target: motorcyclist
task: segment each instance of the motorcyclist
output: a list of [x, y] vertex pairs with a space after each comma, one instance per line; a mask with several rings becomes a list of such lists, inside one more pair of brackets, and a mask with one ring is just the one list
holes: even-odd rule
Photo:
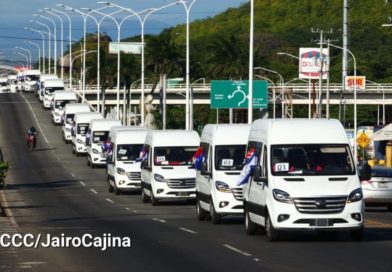
[[28, 129], [27, 136], [27, 144], [29, 144], [30, 138], [33, 137], [32, 140], [33, 147], [37, 146], [36, 145], [36, 139], [37, 131], [35, 127], [33, 126], [32, 126]]

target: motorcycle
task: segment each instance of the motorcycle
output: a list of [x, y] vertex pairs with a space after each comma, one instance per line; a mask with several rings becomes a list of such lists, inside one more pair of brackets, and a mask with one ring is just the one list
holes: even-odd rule
[[27, 137], [27, 148], [32, 151], [35, 147], [36, 149], [37, 137], [36, 138], [37, 134], [38, 133], [33, 133], [35, 134], [29, 134]]

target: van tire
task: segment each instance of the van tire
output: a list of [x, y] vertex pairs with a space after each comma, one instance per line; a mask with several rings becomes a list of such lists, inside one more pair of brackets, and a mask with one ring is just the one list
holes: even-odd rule
[[142, 187], [141, 189], [142, 203], [147, 203], [149, 200], [149, 198], [145, 193], [143, 186]]
[[115, 195], [120, 195], [121, 193], [121, 192], [118, 188], [115, 181], [114, 182], [114, 191]]
[[214, 204], [212, 198], [210, 201], [210, 214], [211, 220], [213, 224], [220, 224], [221, 220], [221, 215], [217, 213], [214, 207]]
[[107, 177], [108, 187], [108, 192], [111, 193], [115, 190], [114, 189], [112, 185], [110, 183], [109, 176]]
[[151, 191], [151, 193], [150, 197], [152, 206], [157, 206], [158, 205], [158, 201], [155, 197], [153, 191]]
[[353, 230], [350, 232], [352, 240], [354, 241], [358, 241], [358, 242], [363, 240], [363, 236], [364, 228], [359, 228], [361, 229]]
[[87, 166], [90, 166], [90, 162], [87, 156]]
[[202, 208], [200, 204], [200, 200], [198, 196], [196, 198], [196, 211], [197, 219], [200, 221], [202, 221], [206, 219], [207, 217], [207, 211], [206, 211]]
[[249, 235], [254, 235], [257, 230], [257, 225], [253, 222], [251, 221], [248, 208], [247, 208], [245, 204], [245, 226], [246, 234]]
[[74, 148], [72, 148], [72, 154], [76, 154], [76, 157], [77, 155]]
[[270, 218], [269, 214], [266, 214], [266, 221], [265, 219], [266, 224], [265, 227], [266, 231], [266, 235], [269, 241], [272, 242], [277, 241], [279, 238], [279, 231], [275, 229]]

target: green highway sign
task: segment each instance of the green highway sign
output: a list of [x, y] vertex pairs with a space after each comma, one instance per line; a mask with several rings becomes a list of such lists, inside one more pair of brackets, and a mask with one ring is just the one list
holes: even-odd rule
[[[248, 108], [248, 93], [249, 87], [248, 80], [244, 81], [218, 80], [211, 80], [211, 100], [210, 107], [214, 109], [225, 109], [230, 108], [243, 109]], [[268, 85], [267, 81], [257, 80], [253, 80], [253, 108], [267, 108], [268, 102]]]

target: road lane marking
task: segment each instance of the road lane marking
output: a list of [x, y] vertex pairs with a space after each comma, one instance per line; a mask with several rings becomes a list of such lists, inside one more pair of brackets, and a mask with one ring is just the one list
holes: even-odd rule
[[98, 194], [98, 192], [93, 189], [90, 189], [90, 192], [91, 190], [94, 194]]
[[227, 244], [223, 244], [223, 246], [235, 252], [245, 256], [247, 257], [251, 257], [252, 256], [251, 254], [240, 250], [234, 247]]
[[43, 130], [42, 129], [34, 112], [31, 106], [29, 101], [27, 100], [23, 94], [21, 94], [21, 95], [28, 105], [31, 111], [36, 122], [39, 129], [40, 134], [42, 135], [46, 143], [49, 145], [49, 142], [45, 135]]
[[186, 228], [180, 227], [179, 229], [186, 232], [193, 234], [197, 234], [198, 233], [194, 231]]
[[76, 177], [75, 176], [72, 172], [71, 175], [72, 177]]
[[84, 186], [86, 186], [86, 185], [83, 181], [79, 181], [80, 184]]
[[129, 211], [131, 211], [131, 209], [127, 207], [125, 209]]
[[106, 202], [107, 201], [114, 204], [116, 202], [108, 198], [106, 198]]
[[165, 220], [156, 218], [152, 218], [152, 220], [157, 221], [162, 223], [166, 223], [166, 221]]

